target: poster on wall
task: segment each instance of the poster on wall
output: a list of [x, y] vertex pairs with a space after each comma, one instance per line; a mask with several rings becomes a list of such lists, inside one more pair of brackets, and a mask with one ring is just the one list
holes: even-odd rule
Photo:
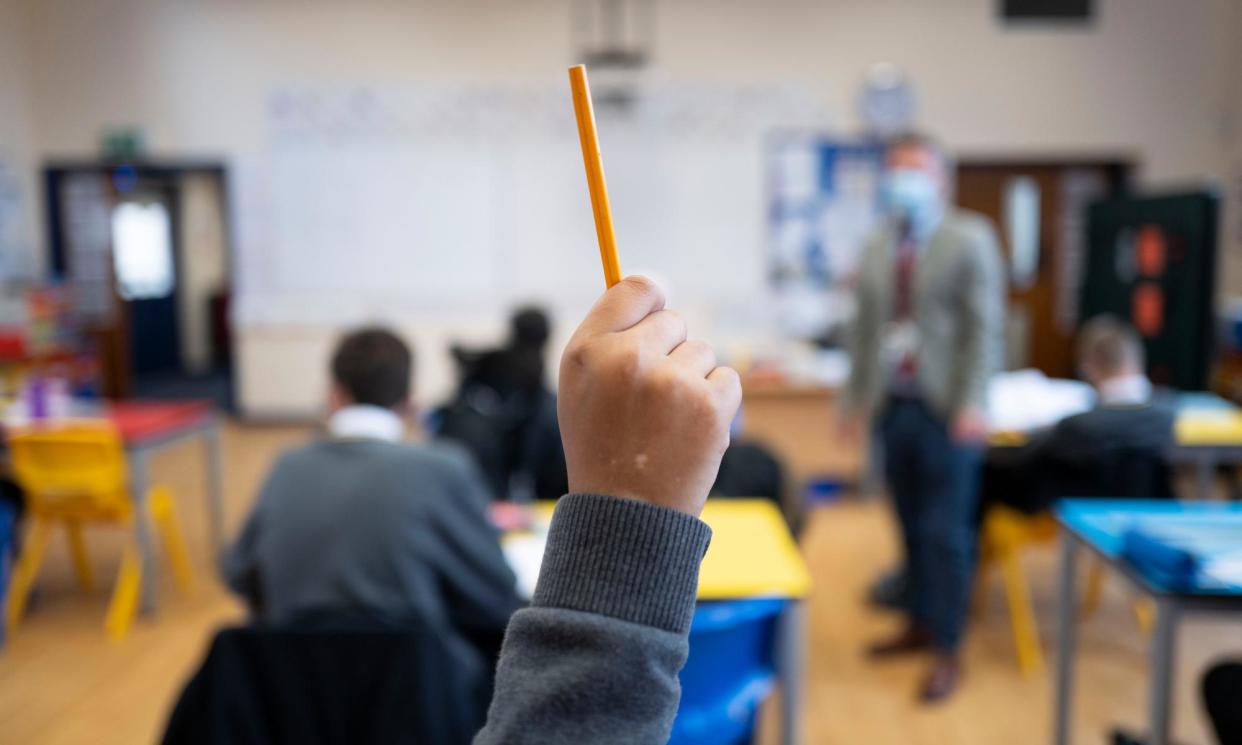
[[769, 208], [768, 213], [769, 279], [776, 299], [778, 316], [785, 331], [804, 338], [831, 336], [853, 314], [848, 286], [856, 274], [864, 242], [880, 217], [879, 189], [883, 168], [883, 147], [877, 143], [845, 141], [814, 133], [781, 133], [770, 138], [767, 153]]
[[8, 281], [32, 274], [28, 259], [31, 253], [28, 249], [28, 245], [21, 186], [17, 170], [9, 153], [0, 150], [0, 281]]
[[1088, 215], [1088, 254], [1081, 296], [1081, 318], [1085, 320], [1100, 314], [1112, 314], [1131, 323], [1144, 341], [1149, 375], [1155, 384], [1186, 390], [1204, 390], [1208, 384], [1214, 327], [1213, 308], [1219, 201], [1214, 193], [1205, 191], [1161, 196], [1116, 198], [1092, 203]]

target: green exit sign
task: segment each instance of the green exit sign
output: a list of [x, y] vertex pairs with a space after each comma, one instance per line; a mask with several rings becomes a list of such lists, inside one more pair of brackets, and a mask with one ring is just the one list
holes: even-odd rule
[[118, 160], [125, 161], [139, 159], [145, 152], [145, 134], [137, 127], [126, 126], [111, 128], [104, 130], [100, 137], [100, 151], [103, 158], [110, 160]]

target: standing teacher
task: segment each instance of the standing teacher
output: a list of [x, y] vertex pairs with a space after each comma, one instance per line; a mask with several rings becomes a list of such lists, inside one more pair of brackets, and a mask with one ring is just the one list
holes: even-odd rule
[[884, 448], [885, 473], [900, 523], [906, 559], [908, 624], [898, 635], [873, 645], [868, 652], [877, 658], [928, 650], [933, 662], [918, 692], [924, 702], [940, 701], [954, 693], [962, 674], [959, 649], [966, 619], [976, 551], [977, 481], [987, 432], [985, 410], [987, 383], [1003, 356], [1004, 273], [994, 230], [987, 218], [949, 205], [949, 161], [932, 139], [908, 134], [889, 144], [882, 189], [888, 217], [867, 243], [861, 265], [857, 295], [858, 309], [851, 347], [853, 364], [846, 400], [846, 427], [855, 433], [873, 416]]

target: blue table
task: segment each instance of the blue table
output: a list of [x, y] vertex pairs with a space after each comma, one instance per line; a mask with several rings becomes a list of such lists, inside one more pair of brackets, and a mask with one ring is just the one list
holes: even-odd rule
[[1143, 522], [1157, 520], [1165, 524], [1180, 520], [1191, 523], [1210, 516], [1219, 520], [1242, 521], [1242, 504], [1132, 500], [1070, 500], [1062, 501], [1056, 512], [1062, 530], [1058, 654], [1056, 681], [1054, 737], [1056, 745], [1068, 745], [1070, 740], [1073, 669], [1075, 655], [1077, 604], [1077, 557], [1080, 547], [1084, 547], [1155, 602], [1157, 611], [1155, 628], [1150, 647], [1148, 712], [1150, 745], [1168, 745], [1170, 725], [1170, 684], [1175, 663], [1176, 627], [1185, 612], [1242, 613], [1242, 592], [1235, 589], [1191, 590], [1168, 587], [1154, 577], [1143, 573], [1122, 556], [1123, 535], [1127, 529]]

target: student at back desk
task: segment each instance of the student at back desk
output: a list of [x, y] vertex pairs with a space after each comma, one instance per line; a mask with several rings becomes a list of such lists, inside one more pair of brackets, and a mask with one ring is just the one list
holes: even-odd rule
[[1165, 454], [1173, 443], [1174, 407], [1154, 396], [1151, 384], [1144, 372], [1144, 350], [1135, 331], [1114, 317], [1098, 316], [1085, 323], [1078, 338], [1077, 361], [1084, 378], [1094, 386], [1099, 397], [1094, 409], [1065, 419], [1023, 448], [992, 448], [982, 481], [983, 506], [1000, 503], [1031, 513], [1042, 512], [1063, 496], [1107, 496], [1168, 499], [1172, 494]]
[[415, 619], [456, 639], [465, 664], [491, 664], [510, 614], [519, 606], [514, 577], [503, 556], [497, 531], [487, 520], [488, 492], [469, 456], [447, 446], [403, 444], [404, 416], [409, 413], [413, 354], [399, 338], [384, 329], [362, 329], [343, 338], [331, 361], [332, 384], [327, 436], [283, 455], [271, 471], [237, 541], [221, 560], [226, 582], [249, 601], [258, 620], [283, 624], [307, 613], [336, 612], [388, 621]]

